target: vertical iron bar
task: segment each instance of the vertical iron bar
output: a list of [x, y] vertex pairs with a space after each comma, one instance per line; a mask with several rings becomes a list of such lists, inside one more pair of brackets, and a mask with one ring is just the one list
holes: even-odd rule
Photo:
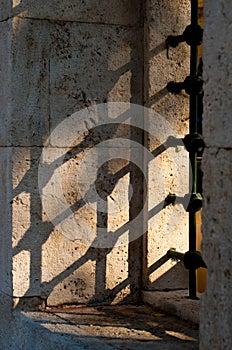
[[[190, 118], [189, 125], [190, 133], [197, 132], [197, 118], [198, 102], [198, 98], [197, 94], [190, 94]], [[196, 251], [196, 216], [195, 212], [189, 212], [189, 251]], [[192, 171], [192, 185], [191, 192], [197, 192], [197, 174], [196, 153], [190, 151], [189, 155], [190, 161], [190, 171]], [[198, 65], [198, 47], [192, 44], [190, 51], [190, 75], [192, 76], [197, 75]], [[190, 268], [189, 273], [189, 298], [193, 299], [197, 299], [196, 290], [196, 270]], [[191, 0], [191, 25], [198, 25], [198, 0]]]

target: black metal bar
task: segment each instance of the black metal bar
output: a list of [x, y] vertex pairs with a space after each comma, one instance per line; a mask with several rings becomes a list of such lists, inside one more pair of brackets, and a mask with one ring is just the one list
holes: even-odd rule
[[[190, 118], [189, 127], [190, 133], [197, 133], [197, 122], [198, 100], [198, 96], [195, 92], [190, 95]], [[196, 216], [195, 212], [189, 211], [189, 251], [191, 252], [196, 251]], [[196, 154], [195, 150], [189, 152], [190, 164], [191, 166], [190, 171], [192, 171], [192, 180], [193, 184], [191, 190], [192, 194], [197, 192], [197, 171]], [[192, 45], [190, 51], [190, 76], [197, 76], [198, 68], [198, 48], [196, 45]], [[196, 269], [189, 269], [189, 298], [193, 299], [197, 299], [196, 290]], [[198, 0], [191, 0], [191, 25], [198, 25]]]

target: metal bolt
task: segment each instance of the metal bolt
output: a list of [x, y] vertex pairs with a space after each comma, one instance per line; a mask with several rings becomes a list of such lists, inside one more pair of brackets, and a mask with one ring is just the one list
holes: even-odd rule
[[184, 137], [183, 142], [187, 151], [190, 152], [195, 152], [193, 153], [201, 152], [202, 150], [205, 146], [205, 144], [202, 137], [199, 133], [196, 132], [194, 133], [189, 134]]
[[166, 87], [169, 92], [175, 94], [179, 94], [181, 90], [185, 90], [187, 94], [191, 95], [194, 94], [201, 94], [203, 91], [203, 81], [201, 77], [195, 75], [193, 76], [187, 76], [185, 80], [182, 82], [174, 82], [172, 81], [168, 83]]
[[183, 33], [183, 34], [175, 36], [172, 35], [168, 36], [167, 40], [166, 41], [169, 46], [174, 47], [174, 48], [178, 46], [179, 43], [184, 42], [191, 46], [198, 46], [202, 43], [203, 33], [203, 28], [199, 25], [190, 25], [188, 26], [187, 26]]

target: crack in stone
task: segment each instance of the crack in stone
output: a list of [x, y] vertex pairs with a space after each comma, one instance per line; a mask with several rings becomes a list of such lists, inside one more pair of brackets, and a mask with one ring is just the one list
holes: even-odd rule
[[8, 16], [8, 17], [2, 20], [0, 20], [0, 23], [2, 23], [6, 22], [11, 19], [15, 17], [17, 17], [17, 15], [11, 15], [13, 16]]
[[141, 25], [119, 24], [121, 23], [109, 23], [97, 22], [80, 21], [63, 19], [59, 19], [45, 18], [37, 17], [25, 16], [18, 14], [15, 15], [9, 16], [6, 18], [2, 20], [0, 20], [0, 23], [6, 22], [11, 19], [16, 18], [16, 17], [21, 19], [32, 20], [43, 21], [47, 21], [53, 24], [62, 25], [66, 25], [64, 24], [69, 23], [84, 24], [95, 25], [110, 26], [114, 26], [130, 28], [143, 28], [143, 26]]

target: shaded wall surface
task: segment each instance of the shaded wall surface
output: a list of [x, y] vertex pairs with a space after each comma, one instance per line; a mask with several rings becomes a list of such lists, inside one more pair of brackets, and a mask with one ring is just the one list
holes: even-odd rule
[[206, 145], [203, 160], [204, 177], [203, 182], [204, 197], [203, 220], [203, 253], [208, 267], [207, 290], [201, 302], [201, 349], [208, 349], [210, 344], [210, 349], [231, 349], [232, 345], [231, 329], [232, 325], [232, 304], [231, 300], [232, 280], [231, 232], [232, 218], [232, 200], [231, 196], [232, 174], [232, 143], [231, 139], [232, 129], [231, 112], [232, 108], [231, 87], [232, 77], [231, 30], [232, 12], [231, 1], [205, 1], [205, 9], [204, 16], [205, 26], [203, 51], [204, 73], [204, 101], [203, 134]]
[[[1, 292], [9, 302], [14, 298], [14, 308], [32, 308], [41, 305], [52, 306], [62, 304], [132, 301], [139, 300], [141, 288], [154, 290], [187, 288], [187, 276], [182, 265], [162, 259], [171, 246], [186, 252], [188, 240], [186, 213], [181, 205], [171, 208], [163, 208], [164, 197], [178, 188], [174, 174], [188, 169], [187, 157], [179, 169], [175, 161], [178, 148], [173, 148], [172, 153], [161, 152], [151, 163], [145, 157], [143, 171], [124, 159], [112, 159], [106, 164], [98, 163], [98, 192], [105, 201], [107, 210], [111, 202], [124, 198], [127, 205], [125, 210], [123, 205], [115, 216], [98, 210], [99, 204], [97, 200], [89, 208], [83, 200], [83, 193], [87, 187], [85, 181], [77, 183], [77, 175], [83, 157], [102, 140], [122, 137], [135, 141], [153, 153], [160, 145], [159, 135], [145, 135], [143, 130], [132, 130], [113, 126], [95, 129], [90, 126], [83, 138], [66, 150], [66, 145], [52, 145], [54, 151], [63, 146], [67, 156], [61, 167], [62, 190], [70, 207], [87, 222], [97, 239], [101, 227], [106, 233], [118, 230], [129, 237], [135, 233], [127, 230], [127, 222], [136, 217], [143, 207], [145, 191], [149, 198], [143, 219], [146, 227], [147, 234], [138, 234], [129, 244], [104, 248], [69, 239], [54, 226], [42, 205], [38, 185], [38, 169], [46, 140], [59, 124], [74, 113], [101, 103], [114, 102], [125, 102], [147, 106], [164, 117], [181, 137], [188, 132], [188, 97], [184, 92], [179, 96], [169, 95], [165, 85], [171, 80], [181, 81], [189, 72], [189, 48], [183, 43], [176, 49], [167, 50], [165, 39], [170, 34], [180, 34], [189, 22], [189, 1], [182, 0], [173, 4], [168, 1], [106, 1], [15, 1], [11, 2], [2, 0], [0, 15], [0, 58], [1, 62], [0, 75], [2, 83], [0, 89], [1, 119], [0, 135], [1, 177], [1, 239], [0, 264]], [[178, 195], [183, 197], [188, 191], [188, 178], [185, 177]], [[108, 187], [110, 178], [109, 174], [119, 174], [111, 192]], [[144, 174], [148, 174], [147, 187], [144, 191]], [[157, 170], [162, 175], [162, 185], [157, 178]], [[130, 152], [139, 154], [140, 147]], [[133, 187], [133, 196], [128, 190]], [[171, 221], [173, 216], [179, 220]], [[54, 194], [54, 203], [58, 200]], [[95, 156], [100, 160], [100, 153]]]

